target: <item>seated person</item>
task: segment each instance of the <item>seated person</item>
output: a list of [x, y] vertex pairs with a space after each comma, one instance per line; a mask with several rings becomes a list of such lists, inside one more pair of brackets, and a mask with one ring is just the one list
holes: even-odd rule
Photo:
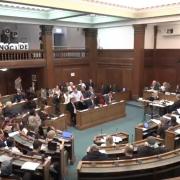
[[113, 137], [109, 135], [109, 136], [106, 137], [106, 140], [104, 144], [101, 144], [101, 146], [115, 146], [116, 145], [113, 140]]
[[130, 159], [134, 158], [134, 152], [133, 145], [126, 145], [124, 151], [124, 156], [121, 156], [117, 158], [120, 160]]
[[150, 101], [159, 100], [158, 91], [154, 91], [150, 97], [147, 99]]
[[41, 120], [39, 116], [35, 111], [36, 110], [31, 110], [28, 118], [28, 124], [30, 128], [31, 126], [31, 128], [34, 132], [38, 132], [39, 127], [41, 124]]
[[27, 155], [31, 156], [36, 155], [41, 155], [41, 151], [40, 153], [42, 144], [39, 140], [35, 139], [33, 143], [33, 150], [28, 152]]
[[90, 93], [89, 91], [85, 90], [85, 88], [81, 87], [81, 92], [83, 96], [83, 99], [89, 98], [91, 94]]
[[28, 98], [26, 104], [25, 103], [24, 108], [28, 111], [33, 110], [31, 109], [36, 109], [36, 104], [35, 100], [34, 102], [32, 98]]
[[151, 85], [151, 89], [155, 90], [159, 90], [160, 88], [160, 83], [155, 80], [153, 80]]
[[163, 139], [165, 138], [165, 132], [170, 126], [169, 125], [169, 121], [168, 120], [163, 118], [162, 120], [161, 118], [161, 124], [159, 124], [157, 131], [157, 137], [159, 137]]
[[104, 96], [105, 103], [108, 104], [112, 103], [113, 98], [112, 93], [112, 91], [111, 91], [107, 94], [102, 95]]
[[13, 110], [12, 106], [12, 102], [11, 101], [7, 101], [5, 107], [3, 109], [3, 113], [4, 117], [8, 117], [11, 118], [16, 116], [18, 114]]
[[106, 103], [104, 99], [103, 95], [98, 95], [97, 98], [97, 104], [98, 102], [99, 106], [102, 106], [106, 104]]
[[39, 116], [42, 121], [43, 122], [48, 119], [49, 115], [46, 111], [45, 109], [45, 105], [43, 103], [40, 108], [40, 111], [38, 113]]
[[176, 117], [175, 116], [171, 116], [171, 119], [168, 124], [169, 124], [169, 129], [173, 128], [174, 126], [178, 125], [177, 120], [176, 122]]
[[80, 90], [79, 92], [75, 86], [73, 86], [73, 92], [71, 94], [72, 97], [74, 97], [76, 103], [77, 102], [82, 101], [84, 99], [82, 94]]
[[13, 103], [16, 102], [20, 102], [26, 98], [24, 96], [20, 89], [18, 89], [16, 94], [15, 94], [13, 99]]
[[21, 154], [20, 150], [16, 147], [15, 146], [15, 142], [13, 138], [12, 137], [8, 137], [8, 139], [6, 141], [7, 146], [4, 148], [7, 149], [13, 153], [20, 154]]
[[177, 110], [179, 107], [180, 109], [180, 94], [177, 94], [176, 96], [176, 100], [170, 107], [169, 105], [168, 112], [169, 113], [170, 113]]
[[178, 94], [180, 94], [180, 86], [178, 85], [177, 84], [175, 92]]
[[106, 85], [103, 84], [101, 88], [101, 93], [102, 95], [107, 94], [108, 94], [110, 90], [109, 85], [105, 84]]
[[161, 91], [164, 92], [169, 92], [170, 90], [170, 84], [166, 82], [163, 82], [163, 84], [160, 88]]
[[158, 148], [158, 143], [157, 145], [155, 137], [151, 136], [150, 135], [147, 139], [147, 140], [144, 145], [138, 147], [137, 151], [138, 157], [151, 156], [156, 154], [156, 148]]
[[96, 145], [92, 145], [89, 150], [89, 152], [87, 152], [87, 153], [82, 159], [82, 161], [101, 161], [109, 159], [108, 158], [107, 154], [101, 153]]
[[47, 132], [46, 141], [52, 141], [56, 136], [56, 132], [55, 131], [51, 129], [51, 130]]
[[85, 107], [86, 105], [87, 107], [87, 108], [91, 109], [98, 105], [97, 100], [93, 94], [92, 96], [91, 94], [90, 99], [84, 100]]

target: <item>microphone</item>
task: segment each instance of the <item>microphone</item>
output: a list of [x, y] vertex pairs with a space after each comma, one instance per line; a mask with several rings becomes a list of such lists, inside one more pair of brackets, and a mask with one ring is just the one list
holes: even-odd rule
[[131, 143], [133, 143], [134, 136], [132, 134], [131, 139]]

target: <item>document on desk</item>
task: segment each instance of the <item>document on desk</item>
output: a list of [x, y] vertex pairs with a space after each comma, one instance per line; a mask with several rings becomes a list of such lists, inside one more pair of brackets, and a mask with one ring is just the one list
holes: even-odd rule
[[8, 133], [9, 137], [13, 137], [18, 134], [19, 134], [19, 131], [15, 131], [15, 132]]
[[78, 112], [84, 112], [89, 110], [87, 109], [83, 109], [85, 110], [81, 110]]
[[178, 109], [177, 110], [178, 114], [180, 114], [180, 108]]
[[63, 117], [64, 115], [64, 113], [59, 116], [59, 117]]
[[156, 119], [152, 119], [150, 120], [159, 125], [160, 123], [161, 125], [161, 121]]
[[41, 163], [30, 162], [25, 162], [21, 167], [21, 169], [30, 170], [34, 170], [32, 171], [36, 170], [36, 169], [40, 164]]
[[54, 117], [50, 119], [55, 120], [59, 118], [57, 117]]
[[117, 143], [122, 141], [122, 138], [117, 136], [113, 136], [113, 142]]
[[176, 134], [180, 134], [180, 129], [178, 129], [176, 130], [175, 131]]
[[163, 118], [170, 120], [171, 118], [171, 116], [163, 115]]
[[1, 155], [0, 158], [0, 162], [7, 161], [13, 160], [12, 159], [12, 157], [5, 155]]
[[101, 150], [98, 151], [100, 152], [106, 154], [106, 150], [101, 149]]

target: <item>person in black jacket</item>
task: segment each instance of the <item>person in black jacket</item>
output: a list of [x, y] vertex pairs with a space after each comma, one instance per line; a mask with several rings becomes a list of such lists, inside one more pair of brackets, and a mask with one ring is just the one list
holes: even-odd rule
[[176, 98], [177, 100], [168, 108], [168, 112], [171, 113], [172, 111], [176, 111], [179, 107], [180, 109], [180, 94], [179, 94], [175, 96], [177, 97]]
[[75, 98], [72, 97], [70, 100], [71, 101], [67, 104], [66, 108], [68, 112], [69, 111], [71, 118], [72, 127], [73, 126], [77, 125], [76, 124], [76, 111], [77, 113], [76, 107], [74, 103], [75, 103]]
[[87, 153], [82, 159], [82, 161], [101, 161], [109, 159], [108, 158], [107, 154], [101, 153], [98, 148], [97, 145], [92, 145], [90, 148], [89, 152], [87, 152]]
[[143, 157], [155, 155], [167, 152], [169, 150], [164, 146], [159, 146], [156, 141], [155, 137], [151, 136], [150, 135], [147, 139], [147, 140], [143, 146], [139, 146], [137, 150], [137, 157]]

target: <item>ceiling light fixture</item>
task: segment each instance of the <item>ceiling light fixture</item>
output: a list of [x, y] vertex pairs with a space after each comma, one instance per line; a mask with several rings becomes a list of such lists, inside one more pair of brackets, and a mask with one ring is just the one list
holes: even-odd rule
[[8, 70], [7, 68], [1, 68], [0, 71], [3, 71], [4, 72]]

